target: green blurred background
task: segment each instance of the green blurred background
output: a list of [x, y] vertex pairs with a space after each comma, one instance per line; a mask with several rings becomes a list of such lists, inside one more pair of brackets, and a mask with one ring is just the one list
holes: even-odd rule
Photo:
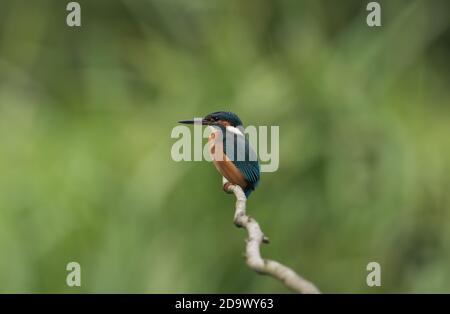
[[[248, 207], [272, 242], [263, 248], [263, 255], [281, 261], [318, 285], [323, 292], [450, 292], [450, 71], [449, 1], [381, 1], [383, 27], [370, 28], [366, 24], [366, 1], [271, 1], [261, 0], [239, 1], [162, 0], [152, 1], [81, 1], [82, 27], [73, 29], [66, 25], [66, 1], [0, 0], [0, 292], [134, 292], [143, 293], [290, 292], [278, 282], [247, 269], [243, 257], [245, 232], [233, 226], [234, 198], [221, 190], [221, 179], [209, 162], [174, 162], [171, 158], [171, 131], [177, 120], [201, 116], [216, 110], [230, 110], [239, 114], [246, 125], [280, 125], [280, 166], [277, 172], [263, 174], [259, 189], [249, 198]], [[366, 286], [366, 265], [373, 260], [382, 266], [382, 287], [370, 288]], [[72, 260], [81, 263], [82, 287], [66, 287], [66, 264]]]

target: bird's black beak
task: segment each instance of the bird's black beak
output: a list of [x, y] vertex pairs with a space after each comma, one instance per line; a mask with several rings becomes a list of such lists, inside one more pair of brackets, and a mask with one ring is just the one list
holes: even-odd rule
[[207, 125], [209, 125], [211, 124], [210, 121], [200, 118], [195, 118], [197, 119], [188, 120], [184, 120], [178, 121], [178, 123], [187, 124]]

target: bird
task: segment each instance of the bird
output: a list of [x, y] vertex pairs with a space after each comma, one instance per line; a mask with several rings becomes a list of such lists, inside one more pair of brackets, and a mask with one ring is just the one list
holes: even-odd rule
[[247, 198], [253, 192], [259, 183], [260, 179], [260, 164], [257, 155], [251, 146], [248, 139], [244, 134], [244, 127], [242, 121], [235, 113], [227, 111], [217, 111], [207, 115], [201, 119], [182, 120], [177, 122], [184, 124], [199, 124], [208, 126], [212, 132], [208, 139], [209, 149], [213, 163], [218, 171], [226, 180], [224, 180], [224, 188], [226, 189], [227, 184], [239, 185], [243, 190]]

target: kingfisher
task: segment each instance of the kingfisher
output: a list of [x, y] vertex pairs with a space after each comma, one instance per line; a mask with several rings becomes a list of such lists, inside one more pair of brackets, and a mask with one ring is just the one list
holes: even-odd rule
[[226, 111], [218, 111], [209, 114], [200, 119], [185, 120], [179, 121], [179, 123], [188, 124], [199, 124], [208, 126], [211, 131], [208, 141], [211, 158], [217, 170], [224, 177], [224, 189], [227, 184], [239, 185], [243, 190], [247, 198], [253, 192], [260, 181], [260, 165], [256, 154], [250, 144], [248, 139], [244, 134], [244, 128], [241, 119], [234, 113]]

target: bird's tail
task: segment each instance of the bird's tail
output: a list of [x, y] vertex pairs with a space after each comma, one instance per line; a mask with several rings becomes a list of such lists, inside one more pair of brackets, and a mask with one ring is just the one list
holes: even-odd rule
[[247, 198], [248, 198], [250, 194], [254, 191], [254, 187], [252, 186], [250, 187], [246, 187], [248, 188], [244, 189], [244, 193]]

